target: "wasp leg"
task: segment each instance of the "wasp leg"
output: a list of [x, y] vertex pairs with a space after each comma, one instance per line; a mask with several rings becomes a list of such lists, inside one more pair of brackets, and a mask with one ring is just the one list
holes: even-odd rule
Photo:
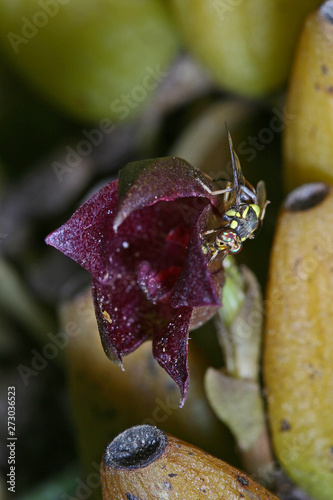
[[226, 247], [224, 250], [220, 249], [216, 250], [212, 256], [207, 263], [208, 266], [212, 263], [215, 258], [223, 251], [224, 253], [223, 257], [221, 259], [221, 263], [229, 254], [229, 252]]
[[[230, 187], [215, 191], [213, 191], [207, 186], [199, 179], [198, 180], [202, 186], [210, 195], [215, 196], [221, 194], [228, 193], [234, 190], [232, 187]], [[209, 178], [208, 175], [207, 177]]]
[[271, 203], [269, 200], [268, 200], [267, 199], [264, 206], [260, 217], [260, 221], [262, 222], [264, 218], [267, 206]]
[[212, 229], [204, 232], [205, 233], [200, 233], [200, 238], [201, 238], [208, 235], [213, 233], [219, 230], [218, 229], [217, 227], [216, 229]]
[[222, 230], [228, 223], [226, 222], [225, 224], [218, 227], [204, 232], [205, 233], [200, 233], [200, 238], [201, 238], [210, 234], [214, 234], [212, 233]]
[[208, 267], [216, 257], [218, 255], [219, 251], [220, 250], [216, 250], [212, 256], [207, 263]]

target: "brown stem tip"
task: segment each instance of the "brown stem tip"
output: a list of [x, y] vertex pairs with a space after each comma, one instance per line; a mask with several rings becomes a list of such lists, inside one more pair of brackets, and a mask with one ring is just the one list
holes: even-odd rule
[[149, 425], [139, 425], [130, 428], [118, 435], [106, 448], [104, 459], [106, 465], [118, 468], [131, 470], [147, 466], [161, 455], [168, 444], [167, 435], [156, 427]]
[[295, 212], [300, 211], [307, 210], [314, 207], [322, 202], [326, 197], [329, 191], [329, 189], [327, 185], [323, 183], [313, 183], [305, 184], [297, 188], [288, 195], [284, 204], [284, 207], [286, 210]]
[[321, 5], [320, 10], [321, 15], [329, 22], [332, 24], [333, 24], [333, 2], [332, 0], [328, 0]]

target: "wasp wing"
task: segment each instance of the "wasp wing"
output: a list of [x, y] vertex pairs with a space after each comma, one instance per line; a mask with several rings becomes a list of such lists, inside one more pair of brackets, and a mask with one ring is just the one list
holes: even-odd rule
[[234, 180], [234, 190], [236, 197], [236, 201], [239, 205], [239, 197], [241, 189], [241, 185], [246, 183], [246, 181], [242, 171], [239, 159], [233, 147], [232, 139], [229, 131], [227, 127], [226, 125], [227, 131], [232, 164]]
[[263, 182], [262, 180], [258, 182], [256, 190], [257, 202], [258, 207], [259, 205], [260, 213], [260, 220], [263, 220], [265, 214], [266, 206], [270, 203], [266, 198], [266, 190], [264, 180]]

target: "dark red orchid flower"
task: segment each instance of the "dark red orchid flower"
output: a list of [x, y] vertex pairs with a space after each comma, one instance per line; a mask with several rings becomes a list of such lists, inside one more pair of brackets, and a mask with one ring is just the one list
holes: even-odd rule
[[213, 273], [208, 269], [199, 234], [204, 232], [214, 214], [219, 211], [218, 198], [211, 195], [204, 185], [213, 190], [212, 182], [182, 159], [168, 157], [131, 163], [120, 171], [119, 178], [100, 190], [78, 209], [66, 223], [47, 237], [45, 241], [76, 261], [91, 273], [93, 297], [98, 325], [104, 350], [111, 359], [122, 366], [122, 356], [129, 354], [150, 337], [153, 341], [153, 356], [179, 386], [181, 393], [181, 407], [185, 401], [189, 383], [188, 360], [188, 333], [213, 316], [219, 306], [223, 281], [223, 268]]

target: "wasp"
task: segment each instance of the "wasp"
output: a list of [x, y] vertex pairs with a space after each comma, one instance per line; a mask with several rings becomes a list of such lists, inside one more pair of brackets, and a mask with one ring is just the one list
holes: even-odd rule
[[[211, 195], [219, 195], [223, 194], [223, 202], [226, 209], [222, 217], [220, 225], [216, 228], [206, 231], [200, 235], [204, 240], [202, 244], [202, 252], [210, 257], [206, 265], [209, 265], [215, 260], [217, 256], [221, 256], [222, 261], [228, 254], [237, 254], [242, 250], [243, 242], [248, 239], [253, 239], [259, 234], [264, 218], [267, 205], [270, 203], [266, 198], [265, 182], [260, 180], [255, 189], [244, 177], [237, 154], [234, 150], [230, 133], [227, 128], [228, 139], [232, 163], [233, 177], [233, 182], [227, 181], [225, 188], [217, 191], [211, 191], [206, 185], [205, 188]], [[206, 238], [216, 233], [215, 239]]]

